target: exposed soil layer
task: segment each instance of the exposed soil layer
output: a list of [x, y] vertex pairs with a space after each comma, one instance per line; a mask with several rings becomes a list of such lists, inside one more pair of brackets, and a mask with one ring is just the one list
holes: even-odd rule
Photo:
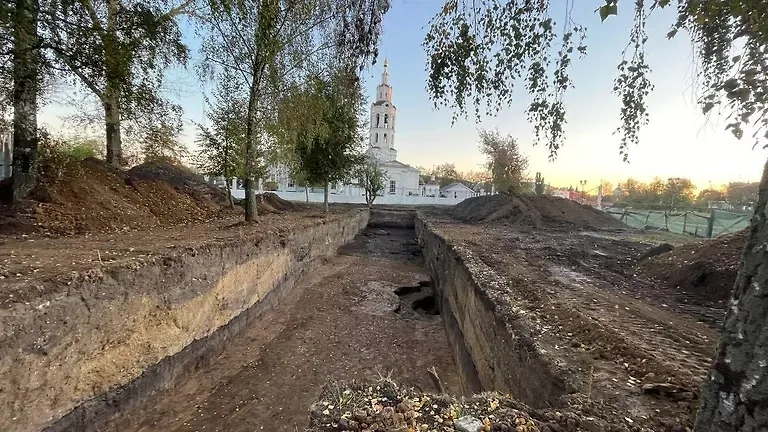
[[643, 261], [638, 265], [639, 272], [672, 288], [690, 294], [691, 298], [699, 304], [707, 306], [714, 305], [722, 305], [729, 299], [732, 294], [742, 254], [747, 242], [749, 229], [734, 234], [724, 235], [715, 239], [701, 241], [680, 246], [670, 251]]
[[[506, 224], [465, 224], [437, 213], [422, 216], [429, 222], [429, 229], [448, 242], [456, 258], [444, 253], [427, 261], [431, 266], [434, 260], [453, 259], [470, 270], [477, 284], [478, 300], [464, 305], [489, 302], [488, 318], [505, 322], [517, 341], [530, 342], [531, 354], [516, 361], [523, 366], [537, 358], [552, 370], [557, 367], [566, 390], [560, 399], [564, 410], [578, 409], [584, 419], [591, 416], [630, 430], [678, 431], [691, 426], [698, 403], [697, 392], [708, 370], [717, 341], [716, 322], [722, 315], [722, 310], [692, 301], [693, 294], [670, 288], [637, 275], [635, 258], [647, 250], [648, 245], [636, 242], [639, 233], [620, 230], [574, 230], [571, 223], [550, 223], [547, 229], [534, 230]], [[558, 393], [525, 384], [540, 375], [541, 367], [522, 370], [520, 380], [510, 375], [507, 381], [491, 381], [483, 376], [496, 377], [508, 371], [497, 366], [510, 354], [496, 360], [495, 372], [488, 375], [479, 360], [492, 356], [473, 355], [484, 390], [498, 389], [512, 393], [512, 397], [534, 406]], [[655, 392], [661, 384], [676, 388], [676, 392]], [[491, 353], [504, 349], [496, 346]]]
[[55, 423], [53, 430], [83, 430], [113, 412], [147, 397], [158, 388], [170, 385], [205, 356], [208, 348], [218, 349], [238, 328], [261, 301], [273, 301], [275, 289], [290, 287], [321, 258], [334, 254], [338, 246], [352, 239], [367, 221], [367, 213], [351, 209], [330, 215], [296, 212], [262, 217], [257, 224], [242, 225], [220, 220], [208, 224], [106, 235], [77, 236], [54, 239], [32, 236], [22, 239], [5, 239], [0, 246], [3, 274], [0, 278], [0, 418], [0, 431], [39, 431], [41, 427]]
[[439, 316], [415, 311], [404, 313], [403, 296], [416, 295], [418, 291], [429, 288], [413, 229], [367, 229], [352, 242], [340, 249], [341, 255], [331, 258], [314, 272], [307, 275], [283, 302], [257, 322], [250, 325], [228, 345], [220, 357], [197, 370], [184, 384], [159, 394], [148, 402], [118, 418], [100, 431], [286, 431], [303, 430], [307, 425], [307, 408], [319, 397], [327, 379], [352, 379], [367, 380], [389, 377], [407, 385], [434, 392], [434, 384], [426, 370], [434, 366], [447, 391], [459, 393], [458, 379]]
[[490, 223], [494, 222], [517, 225], [521, 227], [538, 227], [544, 225], [569, 226], [575, 228], [625, 229], [627, 227], [609, 215], [586, 205], [582, 205], [570, 200], [546, 195], [542, 196], [532, 196], [510, 193], [475, 197], [467, 199], [456, 205], [450, 211], [451, 216], [462, 221], [473, 223]]

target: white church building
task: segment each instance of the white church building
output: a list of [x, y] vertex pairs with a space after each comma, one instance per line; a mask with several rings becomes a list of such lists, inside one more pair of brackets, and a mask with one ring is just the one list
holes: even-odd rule
[[[416, 168], [397, 160], [397, 151], [395, 147], [397, 116], [397, 109], [393, 102], [393, 90], [389, 78], [389, 64], [385, 59], [380, 82], [376, 89], [376, 96], [370, 107], [370, 123], [367, 156], [376, 160], [385, 174], [385, 187], [383, 192], [376, 200], [375, 204], [432, 204], [453, 205], [467, 198], [469, 194], [442, 194], [434, 178], [426, 184], [420, 181], [420, 172]], [[264, 182], [260, 182], [260, 189], [266, 185], [270, 185], [275, 188], [274, 192], [284, 199], [296, 201], [305, 201], [308, 197], [310, 202], [322, 202], [324, 195], [322, 190], [305, 191], [304, 186], [294, 183], [285, 167], [275, 166], [269, 169], [269, 176]], [[329, 192], [329, 202], [365, 204], [364, 192], [357, 181], [353, 179], [348, 183], [331, 185]], [[237, 199], [245, 196], [240, 184], [231, 191]]]

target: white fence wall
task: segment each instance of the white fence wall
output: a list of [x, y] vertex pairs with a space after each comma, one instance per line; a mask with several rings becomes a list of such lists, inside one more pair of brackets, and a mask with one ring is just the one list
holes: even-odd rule
[[[393, 195], [385, 194], [387, 195], [377, 197], [374, 204], [385, 205], [454, 205], [462, 201], [462, 199], [416, 196]], [[360, 195], [338, 194], [329, 193], [329, 203], [344, 203], [365, 204], [365, 197]], [[275, 194], [288, 201], [306, 202], [306, 196], [305, 192], [294, 192], [276, 191]], [[316, 203], [322, 203], [324, 200], [324, 193], [309, 193], [309, 202]], [[236, 189], [232, 189], [232, 195], [238, 199], [244, 199], [245, 195], [244, 189]]]

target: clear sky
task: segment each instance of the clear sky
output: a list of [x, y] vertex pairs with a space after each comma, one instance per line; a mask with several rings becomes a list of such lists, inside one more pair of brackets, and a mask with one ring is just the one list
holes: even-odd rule
[[[477, 149], [477, 127], [497, 128], [518, 138], [522, 149], [529, 156], [531, 174], [540, 170], [548, 183], [561, 186], [578, 185], [579, 180], [587, 180], [587, 189], [602, 179], [616, 183], [630, 176], [646, 181], [658, 176], [664, 179], [674, 176], [687, 177], [702, 188], [734, 181], [758, 180], [768, 153], [762, 149], [753, 149], [751, 140], [739, 141], [723, 130], [725, 119], [706, 119], [693, 102], [694, 96], [690, 89], [693, 69], [691, 45], [682, 33], [670, 42], [664, 37], [674, 19], [673, 10], [654, 12], [648, 25], [649, 40], [646, 52], [652, 69], [651, 78], [656, 88], [650, 96], [650, 124], [641, 131], [641, 145], [630, 149], [630, 163], [624, 163], [618, 149], [619, 137], [612, 134], [619, 124], [619, 100], [611, 92], [622, 50], [627, 43], [633, 11], [620, 5], [619, 15], [602, 23], [594, 11], [603, 0], [578, 0], [573, 20], [587, 27], [588, 56], [574, 63], [571, 74], [576, 87], [566, 95], [567, 112], [566, 141], [555, 162], [548, 162], [548, 151], [542, 146], [532, 146], [532, 127], [526, 122], [525, 109], [530, 99], [521, 86], [514, 103], [493, 118], [484, 118], [481, 125], [476, 125], [473, 119], [450, 126], [452, 114], [448, 109], [435, 110], [426, 92], [426, 55], [421, 45], [430, 19], [442, 4], [442, 0], [393, 0], [393, 7], [384, 19], [384, 32], [380, 48], [380, 61], [366, 72], [369, 96], [373, 98], [379, 80], [384, 55], [388, 58], [394, 101], [398, 109], [397, 138], [398, 159], [405, 163], [427, 167], [446, 162], [455, 163], [458, 170], [478, 170], [484, 159]], [[170, 75], [174, 90], [170, 94], [183, 105], [186, 120], [203, 121], [203, 87], [197, 80], [191, 65], [188, 70], [177, 68]], [[55, 116], [67, 111], [66, 107], [48, 106], [42, 119], [55, 127], [61, 125]], [[193, 52], [193, 63], [200, 43], [191, 36], [187, 40]], [[185, 141], [190, 142], [194, 131], [191, 126], [185, 129]], [[555, 20], [561, 14], [557, 7], [563, 0], [553, 0]]]

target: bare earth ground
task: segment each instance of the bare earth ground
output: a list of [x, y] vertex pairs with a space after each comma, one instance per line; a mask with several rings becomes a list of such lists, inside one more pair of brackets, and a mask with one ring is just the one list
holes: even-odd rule
[[[619, 229], [585, 230], [562, 224], [550, 224], [544, 229], [512, 224], [465, 224], [438, 212], [429, 216], [440, 233], [453, 243], [467, 248], [489, 266], [510, 281], [510, 295], [523, 300], [533, 315], [544, 339], [554, 342], [554, 348], [570, 365], [575, 365], [584, 382], [583, 394], [590, 392], [592, 400], [603, 400], [604, 410], [595, 414], [619, 424], [650, 427], [654, 430], [682, 431], [691, 426], [697, 404], [697, 392], [708, 370], [718, 337], [714, 326], [724, 314], [721, 306], [698, 301], [693, 295], [644, 278], [636, 274], [634, 259], [649, 247], [638, 242], [638, 233]], [[671, 384], [677, 391], [661, 395], [646, 394], [642, 389], [643, 384]]]
[[403, 384], [435, 391], [426, 370], [434, 365], [448, 391], [459, 392], [458, 377], [439, 316], [415, 311], [410, 308], [411, 297], [398, 298], [393, 291], [402, 286], [416, 286], [426, 279], [413, 230], [369, 230], [341, 250], [342, 254], [329, 260], [313, 275], [300, 283], [284, 302], [237, 337], [216, 361], [198, 371], [180, 386], [157, 396], [144, 406], [112, 422], [103, 431], [286, 431], [301, 430], [308, 425], [308, 410], [328, 379], [374, 379], [388, 376]]

